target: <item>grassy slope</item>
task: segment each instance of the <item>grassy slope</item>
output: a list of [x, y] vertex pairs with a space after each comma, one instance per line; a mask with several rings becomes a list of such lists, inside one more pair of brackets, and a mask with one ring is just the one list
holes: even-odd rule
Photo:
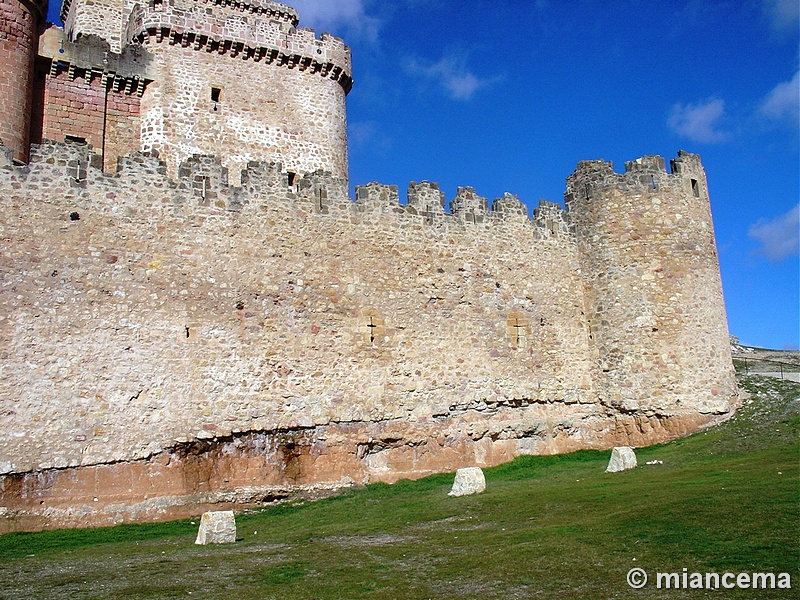
[[[193, 545], [197, 526], [188, 521], [118, 528], [0, 535], [0, 598], [208, 598], [262, 599], [267, 598], [693, 598], [717, 596], [736, 598], [795, 598], [800, 581], [800, 446], [798, 442], [800, 385], [753, 377], [745, 384], [755, 396], [729, 423], [673, 443], [637, 451], [641, 468], [620, 474], [604, 474], [609, 452], [583, 452], [553, 457], [525, 457], [486, 472], [488, 488], [484, 495], [447, 498], [452, 474], [389, 486], [380, 484], [314, 503], [284, 505], [237, 517], [239, 544], [201, 548]], [[627, 571], [637, 565], [653, 575], [656, 571], [790, 572], [794, 590], [726, 590], [717, 592], [658, 590], [652, 584], [640, 592], [629, 589], [625, 581]], [[643, 463], [656, 458], [664, 464], [648, 466]]]

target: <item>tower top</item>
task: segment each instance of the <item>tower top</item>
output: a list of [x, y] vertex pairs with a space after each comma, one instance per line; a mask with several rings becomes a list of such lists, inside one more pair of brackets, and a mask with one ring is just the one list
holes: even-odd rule
[[[290, 27], [297, 27], [299, 20], [298, 12], [293, 8], [287, 5], [269, 0], [200, 0], [200, 3], [204, 4], [228, 7], [242, 12], [264, 16], [286, 24]], [[60, 17], [63, 22], [67, 20], [73, 0], [63, 0], [60, 12]], [[47, 11], [47, 0], [43, 0], [45, 16]], [[31, 0], [29, 1], [42, 3], [42, 0]], [[168, 0], [167, 4], [175, 4]]]

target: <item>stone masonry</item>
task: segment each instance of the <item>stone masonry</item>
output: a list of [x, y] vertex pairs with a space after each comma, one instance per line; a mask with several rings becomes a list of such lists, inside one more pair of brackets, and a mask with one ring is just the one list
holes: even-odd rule
[[[711, 346], [724, 326], [724, 314], [703, 328], [701, 316], [722, 308], [719, 280], [694, 276], [715, 258], [711, 233], [700, 236], [674, 216], [687, 203], [708, 203], [692, 191], [700, 166], [695, 155], [680, 154], [677, 164], [692, 163], [692, 171], [658, 172], [659, 190], [635, 170], [617, 176], [602, 162], [605, 180], [591, 188], [595, 204], [606, 204], [604, 222], [617, 228], [603, 237], [578, 214], [543, 203], [529, 220], [520, 201], [509, 195], [489, 205], [470, 188], [461, 188], [447, 214], [435, 183], [411, 184], [409, 205], [399, 205], [397, 188], [373, 183], [358, 188], [355, 202], [347, 198], [345, 182], [319, 171], [294, 182], [276, 163], [251, 163], [235, 187], [218, 159], [198, 155], [183, 164], [178, 180], [168, 179], [166, 166], [155, 157], [136, 153], [122, 160], [117, 175], [106, 175], [90, 165], [92, 152], [86, 145], [51, 143], [34, 147], [30, 166], [0, 168], [0, 358], [0, 426], [7, 434], [0, 443], [0, 490], [18, 525], [105, 522], [175, 515], [197, 503], [262, 500], [303, 488], [415, 477], [468, 465], [491, 466], [520, 455], [663, 442], [730, 414], [738, 399], [727, 343]], [[633, 250], [627, 205], [613, 215], [620, 197], [635, 193], [665, 238], [692, 245], [695, 264], [656, 249], [613, 268], [595, 285], [584, 264], [615, 256], [614, 235]], [[571, 176], [568, 191], [596, 179], [593, 162]], [[624, 313], [631, 306], [646, 322]], [[667, 192], [675, 202], [657, 202]]]
[[39, 24], [24, 29], [14, 24], [31, 18], [21, 0], [3, 0], [2, 9], [9, 13], [0, 24], [7, 29], [8, 64], [0, 74], [0, 102], [17, 121], [0, 134], [0, 141], [14, 150], [17, 161], [26, 162], [28, 138], [17, 132], [32, 130], [32, 142], [82, 140], [90, 144], [104, 170], [113, 173], [118, 158], [134, 151], [158, 151], [173, 178], [181, 162], [196, 154], [215, 154], [235, 176], [252, 160], [275, 160], [297, 176], [320, 169], [347, 179], [346, 96], [352, 86], [350, 50], [341, 39], [323, 33], [318, 39], [311, 29], [298, 29], [299, 17], [294, 9], [271, 1], [255, 0], [243, 3], [226, 0], [147, 0], [141, 3], [97, 0], [65, 0], [61, 12], [65, 30], [51, 26], [42, 34], [36, 53]]
[[[620, 174], [606, 161], [583, 161], [566, 182], [565, 207], [543, 201], [532, 213], [511, 193], [490, 202], [471, 187], [460, 187], [450, 202], [434, 182], [413, 182], [402, 205], [397, 187], [369, 182], [348, 198], [345, 98], [352, 84], [349, 50], [340, 39], [297, 28], [298, 14], [288, 6], [264, 0], [149, 0], [145, 3], [67, 0], [61, 8], [66, 29], [43, 32], [24, 103], [2, 94], [19, 80], [0, 70], [0, 108], [29, 126], [34, 145], [0, 130], [0, 400], [0, 531], [167, 518], [278, 498], [290, 493], [500, 464], [519, 455], [662, 443], [731, 415], [738, 404], [705, 175], [698, 155], [681, 152], [670, 164], [652, 155], [628, 163]], [[29, 5], [2, 0], [4, 41]]]

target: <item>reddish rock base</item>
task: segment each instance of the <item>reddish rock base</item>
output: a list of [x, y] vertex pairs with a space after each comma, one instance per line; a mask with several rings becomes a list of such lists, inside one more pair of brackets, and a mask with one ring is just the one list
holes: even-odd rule
[[[232, 437], [179, 445], [144, 460], [0, 476], [0, 532], [71, 527], [101, 526], [121, 523], [166, 520], [198, 515], [209, 509], [242, 508], [305, 492], [323, 492], [354, 484], [422, 477], [433, 473], [453, 471], [464, 466], [488, 467], [506, 462], [522, 454], [554, 454], [589, 448], [604, 449], [619, 445], [642, 446], [665, 442], [688, 434], [731, 415], [708, 415], [694, 414], [663, 417], [599, 414], [589, 405], [530, 407], [528, 411], [529, 431], [519, 431], [519, 415], [512, 410], [488, 416], [473, 412], [431, 423], [396, 422], [337, 424], [309, 429], [273, 432], [252, 432]], [[541, 419], [532, 418], [531, 412], [540, 413]], [[516, 430], [508, 429], [511, 422], [518, 424]], [[572, 423], [563, 414], [573, 415]]]

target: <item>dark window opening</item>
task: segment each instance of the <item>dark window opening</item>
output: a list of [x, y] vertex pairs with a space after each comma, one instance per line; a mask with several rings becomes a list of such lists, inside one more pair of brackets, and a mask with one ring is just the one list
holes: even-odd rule
[[209, 195], [211, 184], [210, 177], [206, 176], [199, 175], [195, 177], [193, 188], [194, 188], [194, 195], [200, 197], [204, 202]]
[[691, 185], [694, 196], [698, 198], [700, 197], [700, 191], [699, 184], [698, 180], [692, 179], [691, 181]]
[[316, 198], [316, 210], [319, 212], [326, 212], [327, 198], [327, 190], [323, 189], [317, 189], [315, 194]]
[[65, 135], [65, 141], [70, 142], [82, 144], [86, 144], [87, 143], [85, 138], [83, 137], [76, 136], [72, 135]]
[[296, 174], [292, 172], [287, 172], [288, 178], [288, 184], [289, 186], [293, 186], [295, 181], [296, 175]]
[[370, 317], [370, 321], [368, 325], [367, 326], [370, 330], [370, 343], [374, 343], [375, 339], [375, 329], [379, 326], [373, 323], [373, 317]]
[[213, 87], [211, 89], [211, 98], [212, 102], [216, 103], [220, 102], [221, 90], [221, 88]]

